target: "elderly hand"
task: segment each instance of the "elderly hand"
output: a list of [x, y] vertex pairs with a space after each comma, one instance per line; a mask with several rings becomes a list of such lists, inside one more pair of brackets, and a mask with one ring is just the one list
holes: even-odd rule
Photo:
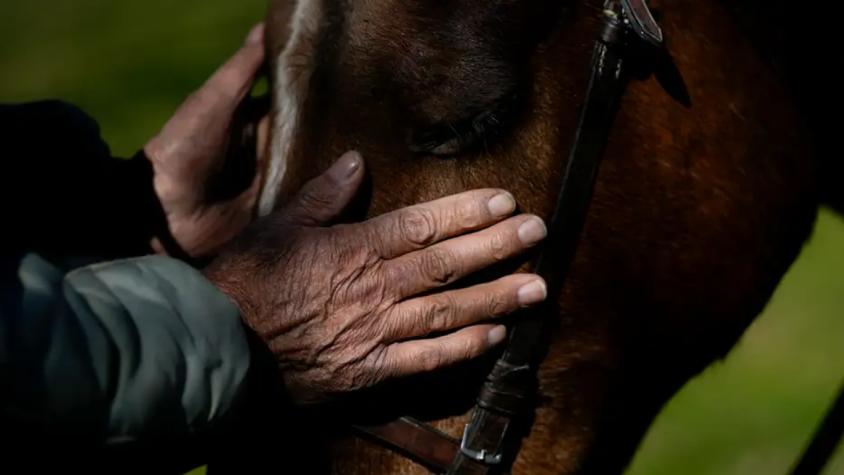
[[300, 403], [316, 402], [350, 391], [372, 386], [386, 379], [424, 372], [476, 357], [505, 340], [506, 328], [491, 321], [526, 306], [536, 304], [546, 299], [546, 285], [537, 275], [519, 274], [464, 289], [430, 292], [502, 260], [515, 256], [543, 240], [547, 230], [539, 217], [526, 215], [510, 217], [517, 206], [511, 194], [495, 189], [476, 190], [390, 213], [363, 223], [325, 227], [352, 198], [363, 176], [363, 162], [357, 153], [347, 153], [325, 174], [308, 184], [290, 206], [255, 223], [205, 270], [209, 278], [238, 304], [246, 324], [256, 332], [276, 357], [284, 381], [293, 398]]
[[[254, 158], [260, 156], [262, 138], [266, 136], [266, 117], [242, 117], [248, 114], [244, 107], [255, 77], [265, 58], [263, 24], [258, 24], [250, 33], [241, 49], [208, 80], [202, 87], [188, 98], [158, 134], [146, 144], [145, 151], [152, 163], [154, 171], [154, 187], [167, 217], [170, 232], [182, 251], [195, 258], [211, 253], [241, 231], [251, 221], [261, 178], [254, 175]], [[248, 127], [258, 138], [251, 166], [247, 156], [236, 156], [244, 127]], [[231, 183], [233, 161], [249, 171], [244, 183], [237, 190], [222, 190], [222, 185]], [[152, 244], [159, 251], [163, 250], [160, 241]]]

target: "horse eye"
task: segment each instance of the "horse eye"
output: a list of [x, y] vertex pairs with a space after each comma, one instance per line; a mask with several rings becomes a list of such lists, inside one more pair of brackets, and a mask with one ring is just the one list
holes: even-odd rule
[[513, 123], [517, 114], [517, 94], [510, 92], [481, 111], [471, 111], [466, 114], [466, 118], [451, 122], [443, 122], [413, 130], [408, 148], [415, 153], [426, 153], [445, 156], [454, 155], [471, 150], [480, 146], [486, 147], [502, 137]]

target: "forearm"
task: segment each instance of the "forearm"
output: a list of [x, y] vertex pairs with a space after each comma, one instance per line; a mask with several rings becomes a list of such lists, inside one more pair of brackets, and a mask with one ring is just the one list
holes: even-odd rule
[[[3, 403], [4, 417], [41, 427], [46, 433], [86, 436], [99, 441], [125, 441], [149, 436], [177, 437], [211, 429], [229, 415], [244, 390], [251, 359], [249, 347], [238, 313], [230, 301], [194, 270], [177, 261], [158, 256], [87, 267], [63, 277], [34, 256], [28, 256], [19, 268], [22, 290], [18, 305], [5, 300], [0, 332], [3, 339], [0, 358], [6, 397]], [[17, 316], [9, 310], [18, 307]]]

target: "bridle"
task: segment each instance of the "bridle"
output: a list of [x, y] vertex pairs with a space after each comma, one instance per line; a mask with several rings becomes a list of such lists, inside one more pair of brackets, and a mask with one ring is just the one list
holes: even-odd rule
[[[509, 342], [484, 383], [460, 441], [408, 416], [378, 427], [355, 427], [361, 433], [425, 466], [435, 473], [446, 473], [450, 475], [507, 473], [519, 450], [521, 440], [530, 428], [538, 384], [537, 371], [547, 349], [546, 341], [548, 305], [526, 312], [511, 326]], [[561, 288], [576, 251], [602, 157], [620, 102], [630, 76], [630, 65], [663, 48], [663, 34], [644, 0], [606, 0], [603, 12], [603, 26], [594, 48], [588, 89], [549, 229], [548, 242], [555, 244], [543, 248], [534, 265], [534, 272], [546, 278], [550, 295]]]

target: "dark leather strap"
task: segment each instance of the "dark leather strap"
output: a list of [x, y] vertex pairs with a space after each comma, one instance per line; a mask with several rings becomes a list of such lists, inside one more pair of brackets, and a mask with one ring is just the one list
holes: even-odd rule
[[[662, 34], [642, 0], [608, 0], [605, 5], [605, 23], [593, 54], [590, 78], [586, 98], [549, 230], [548, 242], [554, 245], [544, 247], [533, 270], [547, 280], [550, 295], [558, 295], [575, 254], [589, 206], [602, 156], [628, 79], [625, 73], [629, 41], [643, 40], [649, 43], [662, 43]], [[553, 313], [552, 302], [514, 319], [517, 323], [511, 328], [508, 346], [484, 384], [461, 444], [461, 451], [448, 473], [452, 475], [502, 473], [506, 472], [517, 454], [521, 439], [530, 427], [537, 389], [537, 369], [547, 350], [547, 317]], [[484, 469], [477, 469], [479, 461]]]
[[355, 429], [385, 446], [404, 455], [414, 461], [437, 473], [445, 473], [459, 452], [459, 441], [429, 426], [409, 417], [403, 417], [385, 425], [377, 426], [355, 426]]

